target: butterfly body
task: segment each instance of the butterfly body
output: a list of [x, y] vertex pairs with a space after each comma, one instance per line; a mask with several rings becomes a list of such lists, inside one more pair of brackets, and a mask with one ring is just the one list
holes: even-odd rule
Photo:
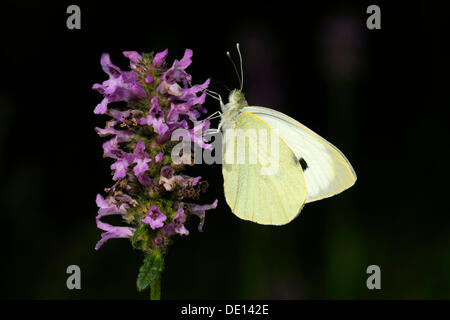
[[230, 93], [229, 98], [229, 102], [226, 104], [221, 103], [222, 114], [221, 117], [221, 121], [218, 127], [223, 130], [223, 131], [230, 128], [234, 128], [236, 124], [236, 118], [248, 104], [244, 96], [240, 90], [235, 89]]
[[[279, 112], [268, 108], [249, 106], [241, 90], [232, 90], [227, 104], [221, 103], [222, 113], [219, 128], [223, 134], [222, 144], [224, 188], [226, 201], [235, 215], [243, 219], [262, 224], [279, 225], [288, 223], [298, 215], [305, 203], [325, 198], [339, 193], [353, 185], [356, 180], [356, 175], [348, 160], [336, 147], [295, 120]], [[275, 162], [269, 165], [272, 169], [267, 171], [269, 161]], [[263, 147], [266, 139], [268, 147]], [[240, 155], [244, 160], [239, 161]]]

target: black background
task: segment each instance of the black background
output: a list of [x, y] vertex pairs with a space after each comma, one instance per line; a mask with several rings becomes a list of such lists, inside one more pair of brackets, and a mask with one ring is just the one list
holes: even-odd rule
[[[233, 86], [239, 85], [225, 53], [228, 49], [234, 54], [234, 42], [240, 42], [244, 57], [245, 90], [249, 104], [271, 107], [292, 116], [338, 146], [351, 162], [358, 176], [356, 185], [338, 196], [307, 205], [297, 219], [283, 227], [261, 226], [240, 220], [232, 214], [224, 200], [220, 166], [198, 166], [189, 173], [200, 174], [209, 181], [211, 187], [201, 202], [208, 203], [219, 198], [219, 208], [208, 212], [203, 234], [197, 232], [195, 220], [189, 227], [190, 237], [178, 239], [168, 254], [162, 282], [162, 298], [167, 299], [362, 299], [441, 299], [450, 297], [450, 220], [447, 202], [449, 194], [448, 149], [449, 85], [448, 19], [442, 6], [429, 2], [375, 3], [381, 7], [382, 30], [368, 30], [366, 9], [371, 3], [325, 2], [293, 6], [290, 2], [273, 4], [166, 2], [77, 3], [81, 9], [81, 30], [68, 30], [66, 8], [73, 3], [45, 4], [29, 2], [3, 4], [0, 15], [1, 48], [0, 135], [1, 220], [2, 224], [1, 298], [13, 299], [145, 299], [147, 294], [135, 292], [135, 278], [142, 258], [126, 240], [110, 240], [96, 253], [94, 247], [102, 232], [95, 227], [95, 195], [111, 184], [109, 160], [102, 158], [101, 140], [93, 129], [104, 124], [106, 117], [92, 114], [101, 97], [91, 86], [107, 78], [99, 64], [101, 53], [110, 52], [113, 63], [125, 70], [129, 62], [120, 53], [126, 50], [145, 52], [169, 49], [169, 60], [181, 58], [186, 47], [194, 50], [193, 64], [188, 69], [196, 84], [212, 77], [212, 89], [226, 96], [227, 92], [217, 81]], [[66, 267], [73, 264], [80, 265], [82, 272], [82, 291], [66, 289]], [[366, 267], [372, 264], [380, 265], [383, 289], [371, 291], [366, 288]], [[210, 114], [218, 109], [217, 102], [209, 98], [205, 104]]]

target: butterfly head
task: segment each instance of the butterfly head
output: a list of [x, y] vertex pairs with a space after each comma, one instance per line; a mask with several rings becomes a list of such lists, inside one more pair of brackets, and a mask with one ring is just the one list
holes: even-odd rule
[[229, 102], [231, 105], [238, 106], [241, 108], [242, 108], [249, 105], [248, 104], [242, 91], [238, 89], [235, 89], [230, 93], [229, 98]]

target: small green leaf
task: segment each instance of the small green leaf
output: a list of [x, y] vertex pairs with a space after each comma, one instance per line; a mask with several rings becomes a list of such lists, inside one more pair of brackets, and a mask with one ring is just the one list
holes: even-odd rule
[[140, 224], [135, 231], [131, 240], [133, 247], [139, 250], [141, 250], [145, 251], [147, 248], [149, 235], [145, 224]]
[[145, 226], [146, 225], [142, 224], [138, 226], [133, 235], [132, 240], [132, 244], [135, 248], [138, 241], [142, 240], [142, 235], [145, 230]]
[[159, 252], [154, 252], [147, 256], [144, 260], [144, 264], [140, 267], [139, 272], [137, 279], [137, 287], [138, 291], [142, 291], [146, 289], [150, 284], [156, 280], [163, 270], [163, 258]]

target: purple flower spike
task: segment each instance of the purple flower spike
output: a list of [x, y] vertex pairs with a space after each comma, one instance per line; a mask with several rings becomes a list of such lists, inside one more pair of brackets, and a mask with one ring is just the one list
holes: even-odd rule
[[164, 223], [163, 223], [167, 218], [164, 214], [160, 212], [158, 208], [154, 205], [151, 205], [148, 215], [142, 221], [145, 223], [149, 224], [150, 226], [153, 230], [159, 228], [163, 227]]
[[[206, 90], [210, 84], [210, 79], [192, 86], [192, 76], [186, 71], [192, 62], [193, 53], [191, 49], [186, 49], [182, 58], [170, 64], [166, 62], [168, 55], [168, 49], [154, 54], [141, 54], [135, 51], [124, 51], [123, 55], [129, 59], [129, 69], [122, 70], [111, 62], [110, 55], [106, 53], [102, 55], [100, 62], [103, 70], [109, 78], [102, 82], [93, 85], [93, 89], [102, 94], [102, 99], [93, 112], [109, 116], [105, 126], [95, 128], [98, 135], [107, 139], [103, 144], [103, 155], [114, 160], [109, 160], [114, 182], [112, 186], [103, 190], [108, 193], [105, 198], [99, 194], [96, 198], [98, 209], [96, 220], [97, 227], [102, 230], [101, 237], [95, 247], [96, 251], [108, 240], [114, 238], [137, 238], [132, 243], [133, 247], [143, 251], [146, 257], [153, 254], [160, 254], [163, 260], [173, 236], [190, 234], [185, 225], [193, 215], [199, 216], [198, 230], [202, 231], [205, 218], [205, 212], [217, 207], [217, 200], [210, 204], [203, 205], [190, 203], [188, 199], [198, 199], [201, 193], [205, 192], [208, 185], [200, 176], [190, 176], [183, 174], [183, 170], [192, 163], [192, 153], [184, 152], [180, 163], [174, 163], [170, 156], [174, 144], [170, 141], [172, 133], [179, 128], [185, 128], [193, 143], [188, 145], [196, 150], [198, 145], [205, 149], [211, 147], [203, 137], [205, 132], [210, 126], [209, 120], [201, 120], [202, 115], [207, 112], [204, 106], [206, 95]], [[102, 216], [117, 215], [123, 219], [124, 226], [114, 226], [102, 221]], [[147, 284], [138, 280], [137, 284], [139, 291]], [[140, 234], [134, 234], [138, 228]]]

